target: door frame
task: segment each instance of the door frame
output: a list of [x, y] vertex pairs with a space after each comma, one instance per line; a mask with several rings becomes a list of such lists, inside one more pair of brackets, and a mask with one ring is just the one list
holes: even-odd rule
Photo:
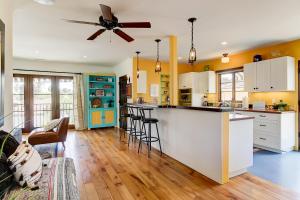
[[[25, 122], [23, 130], [22, 128], [22, 132], [28, 133], [35, 128], [34, 125], [34, 118], [33, 97], [33, 79], [36, 78], [47, 78], [51, 79], [51, 100], [52, 104], [51, 106], [52, 116], [51, 114], [52, 119], [55, 119], [60, 117], [60, 108], [59, 87], [59, 79], [73, 79], [73, 77], [69, 76], [55, 76], [49, 75], [29, 74], [25, 74], [15, 73], [14, 72], [13, 77], [19, 77], [24, 78], [24, 122]], [[69, 124], [69, 128], [73, 128], [76, 126]]]
[[[121, 103], [122, 95], [124, 91], [123, 90], [121, 87], [121, 81], [125, 82], [126, 80], [126, 85], [127, 87], [128, 77], [127, 75], [122, 75], [124, 76], [120, 76], [118, 81], [119, 87], [119, 100], [118, 98], [119, 106], [119, 120], [118, 118], [119, 123], [119, 127], [125, 129], [127, 129], [127, 123], [126, 121], [122, 121], [121, 117], [121, 113], [124, 112], [121, 108], [122, 104]], [[127, 92], [125, 88], [125, 92], [124, 95], [126, 98], [125, 102], [126, 104], [128, 99], [127, 96]]]

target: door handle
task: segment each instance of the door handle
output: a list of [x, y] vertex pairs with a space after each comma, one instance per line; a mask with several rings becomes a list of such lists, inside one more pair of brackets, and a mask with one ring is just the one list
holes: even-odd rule
[[258, 115], [261, 117], [267, 117], [264, 115]]
[[258, 139], [265, 140], [267, 139], [265, 138], [259, 137], [261, 138]]
[[262, 127], [266, 127], [266, 125], [262, 124], [259, 125]]

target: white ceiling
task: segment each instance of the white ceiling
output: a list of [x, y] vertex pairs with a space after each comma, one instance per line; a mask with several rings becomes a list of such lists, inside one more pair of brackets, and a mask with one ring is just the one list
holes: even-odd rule
[[[154, 39], [163, 38], [161, 52], [163, 59], [168, 59], [168, 35], [178, 35], [179, 50], [178, 55], [186, 59], [190, 46], [190, 24], [186, 21], [190, 17], [197, 17], [198, 19], [195, 25], [195, 43], [198, 54], [198, 59], [202, 60], [220, 56], [224, 52], [234, 53], [262, 45], [281, 42], [300, 38], [300, 14], [299, 10], [300, 0], [183, 0], [80, 0], [57, 0], [54, 6], [43, 6], [31, 0], [14, 0], [15, 5], [14, 22], [14, 56], [23, 58], [53, 60], [57, 61], [91, 63], [102, 65], [113, 65], [127, 58], [132, 57], [137, 49], [142, 51], [142, 57], [152, 58], [156, 57], [156, 46]], [[118, 18], [120, 22], [133, 21], [149, 21], [153, 24], [151, 29], [122, 29], [136, 39], [133, 43], [128, 43], [112, 33], [106, 32], [94, 41], [85, 40], [100, 28], [88, 25], [64, 23], [61, 19], [71, 19], [96, 22], [101, 13], [98, 4], [101, 3], [111, 6], [113, 11]], [[220, 43], [227, 40], [228, 44], [225, 48]]]

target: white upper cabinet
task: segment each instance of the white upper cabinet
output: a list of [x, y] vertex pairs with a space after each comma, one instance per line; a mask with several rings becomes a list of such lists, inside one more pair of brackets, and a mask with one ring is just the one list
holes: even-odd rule
[[256, 73], [256, 82], [257, 86], [256, 90], [257, 92], [261, 92], [268, 91], [270, 87], [270, 60], [264, 60], [266, 61], [257, 62]]
[[291, 57], [282, 57], [244, 65], [245, 83], [245, 90], [249, 92], [270, 92], [275, 91], [273, 92], [286, 91], [295, 91], [295, 59]]
[[256, 79], [256, 63], [249, 63], [244, 65], [244, 75], [245, 87], [245, 91], [250, 92], [255, 92], [256, 88], [257, 88]]
[[183, 74], [180, 74], [179, 77], [179, 89], [192, 89], [193, 86], [192, 85], [193, 73], [187, 73]]
[[193, 92], [200, 93], [216, 93], [216, 77], [215, 72], [211, 71], [208, 71], [204, 72], [193, 72], [182, 74], [179, 75], [179, 89], [186, 89], [188, 88], [193, 89]]
[[214, 71], [205, 71], [207, 72], [203, 72], [199, 73], [199, 89], [200, 93], [216, 93], [216, 75]]
[[270, 83], [270, 90], [273, 91], [294, 91], [295, 89], [295, 59], [291, 57], [282, 57], [280, 58], [272, 59], [270, 70], [270, 78], [271, 76]]

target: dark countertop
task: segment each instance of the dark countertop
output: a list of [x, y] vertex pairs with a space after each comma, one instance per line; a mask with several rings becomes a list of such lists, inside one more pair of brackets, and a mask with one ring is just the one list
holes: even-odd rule
[[134, 103], [129, 103], [127, 104], [139, 107], [148, 107], [153, 108], [170, 109], [178, 109], [195, 110], [203, 111], [220, 112], [231, 112], [234, 110], [230, 107], [199, 107], [187, 106], [183, 106], [165, 105], [158, 105], [146, 103], [142, 104]]
[[233, 110], [232, 108], [228, 107], [201, 107], [185, 106], [180, 106], [168, 105], [170, 106], [165, 105], [162, 105], [158, 106], [158, 108], [169, 109], [178, 109], [195, 110], [203, 111], [220, 112], [232, 112]]
[[267, 109], [263, 110], [255, 109], [235, 109], [235, 111], [251, 112], [267, 113], [276, 114], [278, 114], [290, 112], [296, 112], [292, 110], [282, 111], [271, 109], [273, 110]]

